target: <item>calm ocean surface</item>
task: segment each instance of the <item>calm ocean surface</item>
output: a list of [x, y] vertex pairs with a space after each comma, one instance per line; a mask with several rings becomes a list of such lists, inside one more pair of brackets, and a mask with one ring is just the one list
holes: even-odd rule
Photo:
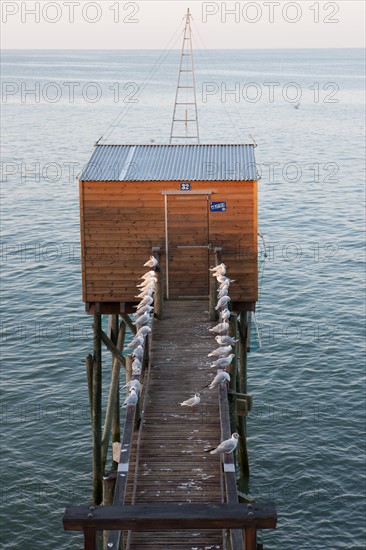
[[[254, 407], [248, 419], [251, 472], [251, 494], [259, 500], [276, 500], [279, 516], [278, 529], [258, 535], [267, 550], [365, 549], [364, 416], [364, 326], [363, 211], [364, 59], [362, 50], [269, 50], [211, 51], [207, 62], [196, 52], [196, 73], [201, 137], [203, 142], [247, 142], [249, 131], [257, 142], [256, 156], [262, 176], [259, 185], [259, 225], [266, 243], [267, 259], [261, 244], [261, 291], [257, 314], [262, 347], [255, 346], [249, 357], [249, 391], [254, 395]], [[161, 53], [156, 51], [4, 51], [2, 73], [5, 88], [2, 101], [3, 180], [1, 193], [3, 229], [2, 360], [1, 494], [2, 514], [1, 547], [8, 550], [73, 549], [82, 547], [81, 535], [63, 532], [61, 518], [66, 504], [88, 502], [91, 494], [91, 439], [84, 360], [92, 346], [91, 319], [85, 314], [81, 296], [78, 187], [76, 176], [91, 154], [93, 146], [123, 107], [130, 109], [108, 142], [166, 142], [169, 135], [180, 52], [170, 52], [140, 96], [141, 85]]]

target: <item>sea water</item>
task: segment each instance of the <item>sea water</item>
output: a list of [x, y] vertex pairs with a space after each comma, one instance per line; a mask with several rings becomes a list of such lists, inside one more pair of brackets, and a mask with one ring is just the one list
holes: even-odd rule
[[[248, 387], [255, 400], [248, 419], [250, 467], [250, 493], [256, 500], [277, 502], [279, 528], [258, 534], [266, 549], [289, 550], [364, 549], [364, 425], [363, 208], [363, 51], [349, 50], [221, 50], [195, 54], [200, 135], [203, 143], [255, 142], [259, 174], [259, 227], [264, 240], [260, 240], [260, 293], [249, 358]], [[61, 520], [65, 505], [90, 502], [92, 445], [84, 357], [92, 349], [92, 318], [86, 315], [81, 298], [79, 215], [77, 175], [90, 157], [94, 142], [103, 136], [108, 143], [168, 143], [180, 52], [174, 50], [162, 58], [159, 51], [5, 51], [3, 55], [2, 142], [3, 291], [2, 295], [1, 448], [2, 548], [30, 550], [42, 548], [74, 549], [83, 546], [80, 534], [63, 532]], [[123, 114], [112, 134], [108, 129], [122, 110]]]

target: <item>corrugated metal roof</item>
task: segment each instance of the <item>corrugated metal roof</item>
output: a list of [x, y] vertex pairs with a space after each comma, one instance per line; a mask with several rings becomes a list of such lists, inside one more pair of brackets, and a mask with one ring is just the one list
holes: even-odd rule
[[258, 179], [253, 144], [244, 144], [180, 145], [157, 145], [96, 145], [90, 160], [84, 168], [80, 176], [80, 180], [89, 181], [231, 181], [245, 181]]

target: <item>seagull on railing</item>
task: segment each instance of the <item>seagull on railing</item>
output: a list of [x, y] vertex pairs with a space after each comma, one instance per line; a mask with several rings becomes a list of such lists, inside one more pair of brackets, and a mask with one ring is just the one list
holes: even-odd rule
[[144, 265], [144, 267], [148, 267], [152, 268], [156, 266], [158, 264], [158, 260], [153, 256], [150, 256], [150, 258]]
[[123, 389], [127, 388], [130, 390], [133, 388], [137, 394], [141, 391], [141, 388], [142, 386], [138, 379], [132, 379], [121, 388]]
[[221, 309], [220, 316], [221, 321], [225, 321], [229, 320], [229, 319], [231, 315], [231, 311], [228, 309], [226, 308], [222, 310]]
[[199, 393], [195, 393], [194, 397], [191, 398], [180, 403], [181, 407], [182, 406], [194, 407], [200, 403], [200, 395]]
[[141, 315], [145, 313], [152, 313], [150, 312], [154, 309], [153, 306], [149, 305], [139, 307], [136, 311], [136, 315]]
[[156, 277], [152, 277], [147, 279], [141, 283], [136, 285], [137, 288], [146, 289], [144, 288], [154, 287], [157, 282], [157, 278]]
[[230, 296], [226, 295], [228, 296], [223, 296], [219, 299], [215, 308], [215, 310], [217, 310], [224, 307], [226, 308], [227, 305], [231, 300]]
[[223, 368], [223, 369], [230, 365], [230, 364], [235, 356], [236, 355], [231, 353], [228, 357], [222, 357], [214, 361], [213, 362], [210, 366], [210, 368]]
[[138, 317], [137, 318], [133, 323], [133, 325], [137, 325], [139, 326], [144, 325], [148, 322], [150, 318], [150, 314], [148, 313], [144, 313], [144, 314]]
[[231, 438], [226, 440], [219, 444], [217, 448], [209, 449], [205, 450], [205, 452], [210, 452], [210, 454], [230, 453], [234, 451], [236, 449], [238, 442], [239, 436], [240, 435], [236, 432], [232, 434]]
[[147, 280], [153, 277], [156, 277], [156, 272], [154, 270], [150, 270], [141, 276], [140, 279]]
[[122, 406], [124, 408], [132, 407], [136, 405], [138, 401], [138, 395], [134, 387], [132, 387], [129, 392], [129, 393], [124, 402]]
[[145, 296], [142, 300], [141, 300], [139, 304], [134, 306], [133, 307], [137, 309], [146, 305], [150, 305], [152, 304], [154, 300], [152, 296], [146, 295]]
[[143, 356], [144, 352], [144, 349], [142, 345], [140, 345], [133, 350], [132, 355], [135, 359], [137, 357], [140, 361]]
[[220, 371], [211, 382], [208, 386], [204, 386], [210, 388], [208, 389], [212, 389], [221, 385], [223, 385], [230, 382], [230, 374], [225, 371]]
[[153, 287], [149, 287], [142, 290], [139, 295], [135, 296], [136, 298], [140, 298], [144, 299], [146, 297], [152, 297], [152, 296], [154, 293], [155, 289]]
[[212, 273], [213, 276], [221, 275], [225, 275], [226, 271], [226, 265], [223, 263], [220, 264], [212, 268], [209, 268], [209, 269]]
[[144, 337], [141, 335], [137, 336], [137, 333], [134, 338], [131, 341], [126, 347], [126, 349], [133, 349], [143, 345], [144, 343]]
[[232, 347], [231, 345], [227, 345], [229, 346], [220, 347], [214, 350], [208, 354], [208, 357], [221, 357], [226, 356], [232, 351]]
[[220, 283], [224, 283], [228, 282], [229, 284], [235, 282], [235, 280], [231, 280], [231, 279], [223, 275], [218, 275], [217, 277], [217, 281]]
[[142, 337], [140, 336], [144, 337], [148, 334], [151, 333], [152, 329], [148, 326], [143, 326], [137, 331], [135, 336]]
[[224, 296], [227, 296], [228, 294], [228, 286], [227, 286], [223, 287], [224, 288], [218, 290], [218, 299], [220, 299]]
[[226, 322], [222, 322], [224, 323], [220, 323], [209, 329], [210, 332], [221, 333], [226, 332], [229, 328], [229, 324]]
[[238, 341], [238, 340], [234, 338], [227, 335], [219, 335], [215, 337], [215, 339], [220, 346], [225, 345], [232, 345]]

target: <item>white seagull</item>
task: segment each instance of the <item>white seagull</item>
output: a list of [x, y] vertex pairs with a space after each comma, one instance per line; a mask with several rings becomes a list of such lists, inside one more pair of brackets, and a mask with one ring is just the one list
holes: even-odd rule
[[146, 305], [151, 305], [153, 302], [154, 301], [152, 296], [146, 295], [145, 296], [140, 302], [138, 305], [134, 306], [134, 308], [138, 309]]
[[137, 331], [135, 337], [144, 337], [149, 333], [150, 333], [152, 329], [148, 326], [143, 326]]
[[215, 339], [220, 346], [225, 345], [232, 345], [238, 341], [238, 340], [232, 337], [225, 335], [217, 335], [215, 338]]
[[181, 406], [195, 407], [194, 406], [199, 404], [200, 402], [200, 395], [199, 393], [195, 393], [194, 397], [191, 398], [180, 403]]
[[215, 377], [212, 381], [207, 387], [210, 389], [212, 389], [221, 385], [225, 384], [226, 382], [230, 382], [230, 374], [225, 371], [220, 371]]
[[132, 379], [121, 388], [123, 389], [128, 388], [129, 390], [133, 388], [134, 388], [135, 392], [138, 393], [140, 392], [142, 386], [138, 379]]
[[149, 321], [150, 317], [149, 313], [144, 313], [144, 314], [138, 317], [137, 318], [133, 323], [133, 325], [140, 325], [138, 326], [144, 325]]
[[132, 387], [129, 392], [129, 393], [124, 402], [122, 406], [124, 408], [126, 408], [130, 406], [134, 406], [137, 404], [138, 400], [138, 394], [137, 394], [135, 389]]
[[224, 286], [226, 287], [222, 287], [224, 288], [218, 290], [218, 300], [222, 298], [223, 296], [227, 296], [228, 294], [228, 287]]
[[140, 277], [140, 279], [142, 279], [146, 280], [156, 276], [156, 272], [154, 270], [150, 270]]
[[152, 297], [152, 296], [154, 293], [154, 288], [150, 287], [149, 287], [139, 292], [141, 293], [134, 297], [139, 298], [145, 299], [143, 298], [147, 297]]
[[132, 370], [135, 371], [140, 371], [142, 367], [142, 365], [141, 360], [137, 357], [135, 357], [132, 363]]
[[225, 296], [223, 296], [219, 299], [215, 308], [215, 310], [217, 310], [224, 307], [226, 308], [227, 304], [231, 301], [231, 298], [227, 295]]
[[214, 350], [210, 353], [209, 352], [208, 357], [221, 357], [226, 356], [232, 351], [232, 347], [231, 345], [227, 345], [229, 346], [220, 347]]
[[230, 439], [225, 440], [221, 443], [215, 448], [211, 450], [209, 449], [204, 452], [210, 452], [210, 454], [230, 453], [234, 451], [236, 448], [238, 443], [239, 435], [237, 432], [233, 433]]
[[156, 266], [158, 264], [158, 260], [153, 256], [150, 256], [150, 258], [146, 263], [145, 261], [144, 267], [148, 267], [152, 268]]
[[231, 313], [229, 309], [225, 308], [226, 309], [221, 310], [220, 314], [221, 318], [221, 321], [226, 321], [230, 319]]
[[218, 275], [217, 277], [217, 281], [220, 283], [224, 283], [228, 282], [229, 284], [235, 282], [235, 280], [231, 280], [231, 279], [223, 275]]
[[137, 336], [137, 333], [136, 335], [133, 339], [126, 347], [126, 349], [133, 349], [143, 345], [144, 343], [144, 337], [142, 336]]
[[132, 355], [134, 358], [136, 357], [141, 360], [141, 357], [142, 359], [144, 353], [144, 349], [141, 345], [139, 346], [133, 350]]
[[223, 275], [225, 275], [226, 271], [226, 265], [223, 263], [220, 264], [210, 269], [208, 269], [212, 272], [213, 276], [217, 276], [218, 274]]
[[154, 309], [153, 306], [149, 305], [145, 305], [140, 307], [136, 310], [136, 315], [141, 315], [147, 312], [148, 313], [152, 313], [150, 312]]
[[156, 277], [152, 277], [148, 279], [137, 285], [135, 286], [138, 288], [142, 289], [151, 288], [155, 287], [156, 281], [157, 283], [157, 279]]
[[222, 357], [214, 361], [213, 362], [210, 367], [212, 368], [216, 367], [217, 368], [225, 368], [230, 365], [230, 364], [235, 356], [234, 354], [231, 354], [227, 357]]
[[226, 322], [222, 322], [224, 323], [220, 323], [209, 329], [210, 332], [220, 333], [225, 332], [229, 329], [229, 324]]

